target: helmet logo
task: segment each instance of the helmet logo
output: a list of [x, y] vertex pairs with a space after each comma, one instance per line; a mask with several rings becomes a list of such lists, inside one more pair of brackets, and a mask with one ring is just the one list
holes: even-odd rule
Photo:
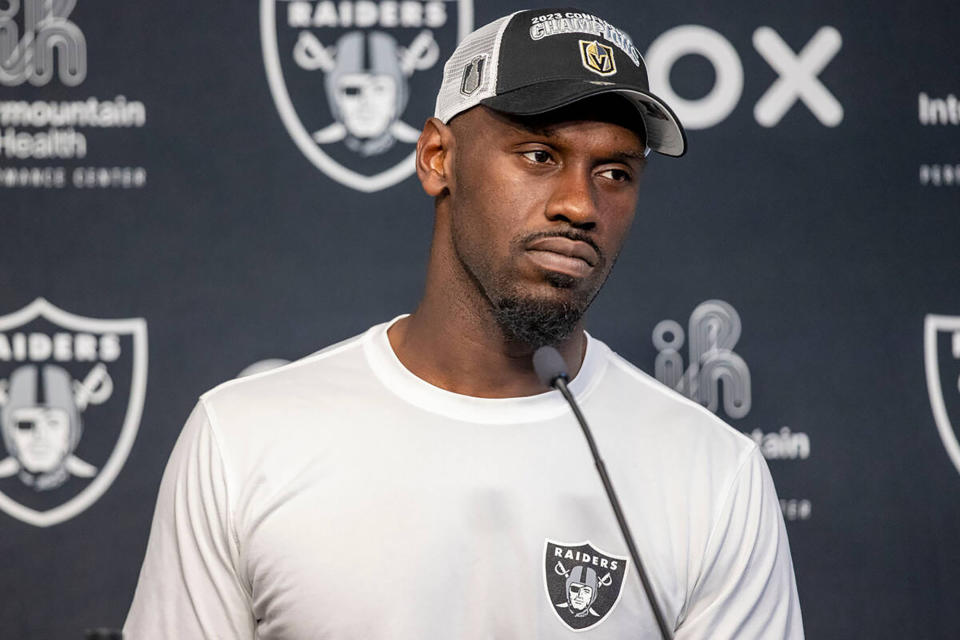
[[354, 30], [340, 37], [333, 47], [325, 47], [311, 31], [301, 31], [293, 52], [294, 62], [307, 71], [325, 71], [324, 83], [327, 101], [335, 122], [312, 133], [313, 140], [322, 145], [344, 142], [348, 148], [362, 156], [381, 155], [397, 142], [415, 143], [420, 131], [400, 120], [409, 96], [408, 78], [416, 71], [431, 68], [439, 59], [439, 48], [429, 30], [422, 31], [407, 48], [401, 48], [393, 36], [381, 31], [365, 32]]
[[84, 380], [74, 380], [63, 367], [51, 364], [38, 365], [28, 364], [15, 368], [4, 385], [3, 407], [0, 411], [3, 441], [9, 456], [0, 460], [0, 479], [16, 475], [26, 485], [38, 491], [47, 491], [61, 486], [72, 476], [87, 478], [96, 476], [97, 468], [83, 461], [74, 453], [81, 436], [81, 412], [91, 404], [101, 404], [110, 398], [114, 386], [103, 362], [95, 364]]
[[597, 74], [603, 76], [609, 76], [617, 73], [613, 50], [612, 47], [602, 44], [595, 40], [588, 41], [584, 40], [579, 40], [581, 59], [584, 67]]

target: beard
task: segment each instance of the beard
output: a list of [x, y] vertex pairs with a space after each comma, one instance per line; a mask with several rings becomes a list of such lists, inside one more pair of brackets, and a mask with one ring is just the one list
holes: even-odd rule
[[494, 317], [499, 327], [508, 341], [526, 345], [535, 350], [546, 345], [555, 345], [569, 338], [577, 326], [586, 309], [586, 305], [580, 305], [565, 301], [547, 300], [530, 297], [524, 298], [517, 296], [504, 296], [491, 301]]

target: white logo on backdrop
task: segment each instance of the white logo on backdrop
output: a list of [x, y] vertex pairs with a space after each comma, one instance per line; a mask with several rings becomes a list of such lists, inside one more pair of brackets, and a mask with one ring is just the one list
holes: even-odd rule
[[[301, 152], [320, 170], [342, 184], [363, 192], [377, 191], [396, 184], [414, 173], [414, 148], [420, 132], [417, 125], [432, 113], [405, 113], [412, 93], [410, 79], [414, 74], [433, 69], [453, 51], [443, 51], [437, 39], [439, 33], [452, 31], [456, 43], [473, 29], [473, 0], [347, 1], [336, 3], [324, 0], [260, 0], [261, 41], [269, 85], [283, 123]], [[389, 153], [397, 156], [397, 162], [383, 170], [372, 169], [372, 160]], [[309, 126], [305, 123], [321, 111], [331, 114], [327, 121]], [[305, 91], [303, 84], [321, 86], [323, 90]], [[458, 14], [454, 20], [447, 13], [455, 6]], [[305, 81], [302, 71], [314, 75], [314, 79]], [[293, 32], [297, 39], [287, 47], [280, 43], [292, 41]], [[300, 75], [291, 82], [291, 71]], [[315, 102], [322, 95], [325, 105]]]
[[[690, 129], [709, 128], [723, 121], [736, 107], [742, 95], [744, 78], [742, 62], [734, 46], [720, 33], [702, 25], [682, 25], [664, 32], [650, 46], [645, 57], [652, 89], [673, 107], [681, 121]], [[753, 35], [753, 46], [779, 76], [754, 106], [754, 115], [757, 122], [764, 127], [775, 127], [795, 103], [800, 100], [823, 125], [833, 128], [843, 121], [843, 106], [817, 77], [837, 54], [842, 46], [842, 37], [837, 29], [827, 26], [821, 27], [799, 53], [795, 53], [774, 29], [765, 26], [756, 29]], [[707, 95], [697, 100], [687, 100], [676, 94], [670, 83], [670, 73], [674, 64], [685, 55], [700, 55], [711, 64], [715, 72], [715, 83]]]
[[[948, 455], [959, 472], [960, 470], [960, 446], [947, 409], [947, 396], [955, 406], [960, 406], [960, 344], [960, 316], [927, 315], [924, 322], [924, 358], [926, 378], [929, 397], [933, 413], [940, 437]], [[949, 367], [950, 362], [940, 362], [939, 338], [941, 334], [948, 334], [953, 367]]]
[[[55, 65], [62, 83], [69, 86], [79, 85], [85, 79], [87, 71], [87, 47], [83, 33], [69, 18], [76, 4], [76, 0], [23, 0], [23, 31], [21, 35], [16, 18], [21, 8], [21, 0], [6, 0], [6, 8], [0, 8], [0, 84], [7, 86], [17, 86], [27, 81], [36, 86], [47, 85], [53, 77]], [[59, 52], [58, 65], [54, 64], [54, 51]]]
[[720, 404], [720, 382], [723, 382], [723, 409], [730, 418], [742, 418], [749, 413], [751, 406], [751, 388], [749, 368], [744, 360], [733, 351], [741, 335], [741, 319], [731, 304], [721, 300], [709, 300], [697, 306], [689, 318], [689, 355], [686, 370], [680, 350], [685, 342], [684, 329], [674, 320], [663, 320], [653, 330], [653, 344], [659, 351], [655, 363], [655, 377], [662, 383], [716, 412]]
[[[0, 317], [0, 427], [6, 455], [0, 456], [0, 510], [31, 525], [47, 527], [75, 517], [99, 499], [115, 479], [126, 460], [139, 427], [145, 393], [147, 372], [147, 331], [144, 319], [106, 320], [82, 317], [64, 311], [41, 298], [15, 313]], [[83, 439], [84, 429], [97, 431], [90, 442]]]
[[[28, 83], [46, 89], [28, 100], [28, 95], [20, 91], [0, 98], [0, 161], [14, 164], [0, 164], [0, 189], [15, 188], [61, 189], [71, 186], [75, 188], [143, 188], [146, 183], [146, 168], [138, 166], [119, 166], [112, 163], [101, 166], [69, 166], [62, 162], [84, 160], [91, 149], [86, 129], [143, 128], [146, 122], [146, 107], [143, 102], [127, 99], [122, 93], [106, 98], [74, 95], [87, 76], [87, 45], [84, 34], [71, 18], [77, 5], [76, 0], [0, 0], [0, 85], [16, 86]], [[64, 87], [57, 87], [52, 83], [55, 73]]]

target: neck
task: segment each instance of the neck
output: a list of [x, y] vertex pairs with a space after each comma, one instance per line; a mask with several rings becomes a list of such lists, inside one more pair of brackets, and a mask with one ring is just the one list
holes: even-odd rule
[[[477, 397], [498, 398], [526, 396], [544, 392], [545, 388], [537, 377], [532, 364], [533, 346], [512, 342], [506, 337], [494, 318], [490, 303], [463, 269], [450, 268], [452, 264], [460, 265], [444, 248], [444, 244], [435, 241], [431, 250], [425, 293], [415, 313], [393, 324], [388, 333], [390, 344], [398, 358], [408, 370], [429, 383], [455, 393]], [[581, 367], [586, 348], [586, 340], [581, 321], [568, 339], [555, 346], [564, 358], [572, 378]]]

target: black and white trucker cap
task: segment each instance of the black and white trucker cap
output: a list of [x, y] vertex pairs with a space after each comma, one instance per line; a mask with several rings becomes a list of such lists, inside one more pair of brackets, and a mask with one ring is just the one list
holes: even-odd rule
[[647, 74], [643, 59], [627, 34], [595, 15], [572, 8], [519, 11], [481, 27], [463, 39], [445, 65], [443, 79], [437, 100], [435, 116], [445, 123], [461, 112], [481, 104], [498, 111], [518, 116], [540, 114], [598, 94], [613, 92], [625, 97], [636, 107], [645, 127], [648, 148], [665, 155], [678, 157], [686, 152], [686, 135], [678, 118], [662, 100], [650, 92]]

